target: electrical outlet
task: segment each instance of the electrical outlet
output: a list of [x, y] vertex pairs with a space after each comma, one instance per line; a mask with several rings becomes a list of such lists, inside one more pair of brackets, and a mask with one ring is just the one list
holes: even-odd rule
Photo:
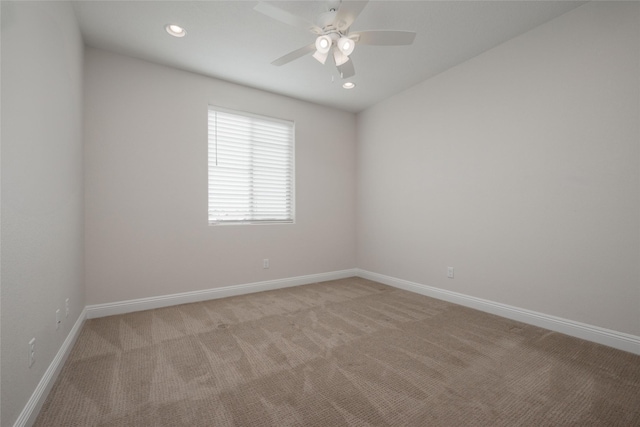
[[69, 305], [69, 299], [68, 297], [65, 301], [65, 318], [68, 318], [70, 310]]
[[454, 268], [452, 267], [448, 267], [447, 270], [447, 277], [453, 279], [454, 277]]
[[269, 263], [269, 259], [264, 259], [263, 262], [263, 268], [265, 269], [269, 269], [270, 264]]
[[60, 309], [57, 309], [56, 312], [56, 330], [58, 330], [61, 322], [61, 318]]
[[29, 355], [28, 353], [29, 368], [32, 367], [35, 362], [35, 337], [29, 341]]

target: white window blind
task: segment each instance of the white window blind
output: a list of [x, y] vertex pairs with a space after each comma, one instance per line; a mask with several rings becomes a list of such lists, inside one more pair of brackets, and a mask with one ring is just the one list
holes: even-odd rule
[[294, 126], [293, 122], [225, 110], [210, 106], [208, 113], [208, 216], [209, 224], [239, 223], [290, 223], [294, 221]]

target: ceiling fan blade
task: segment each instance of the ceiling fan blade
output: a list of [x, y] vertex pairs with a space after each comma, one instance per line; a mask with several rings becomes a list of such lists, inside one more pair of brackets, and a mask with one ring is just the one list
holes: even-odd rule
[[346, 31], [353, 23], [367, 4], [369, 0], [363, 1], [349, 1], [343, 0], [337, 12], [334, 22], [334, 26], [340, 31]]
[[277, 59], [272, 62], [273, 65], [280, 66], [286, 64], [303, 56], [314, 51], [315, 49], [315, 43], [313, 43], [293, 51]]
[[354, 76], [355, 75], [355, 71], [353, 63], [353, 60], [349, 59], [348, 61], [343, 64], [339, 66], [337, 66], [338, 71], [341, 76], [342, 79], [346, 79]]
[[272, 5], [272, 4], [261, 1], [254, 7], [254, 10], [263, 14], [271, 18], [291, 26], [310, 31], [319, 34], [323, 31], [320, 28], [304, 19], [278, 7]]
[[358, 44], [377, 45], [391, 46], [404, 45], [408, 45], [412, 44], [415, 38], [416, 34], [415, 32], [405, 31], [383, 30], [376, 30], [372, 31], [363, 31], [349, 34], [349, 38], [354, 39]]

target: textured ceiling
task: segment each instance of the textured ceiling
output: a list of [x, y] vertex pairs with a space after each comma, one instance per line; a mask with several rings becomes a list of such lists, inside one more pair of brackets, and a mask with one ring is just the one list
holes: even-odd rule
[[[350, 30], [414, 30], [417, 34], [414, 45], [395, 47], [358, 45], [351, 56], [357, 74], [350, 80], [358, 85], [355, 89], [345, 90], [334, 66], [321, 64], [308, 55], [293, 62], [279, 67], [270, 64], [274, 59], [314, 41], [315, 35], [271, 19], [253, 10], [258, 1], [73, 1], [83, 36], [87, 45], [171, 66], [228, 81], [348, 111], [357, 112], [500, 44], [584, 3], [575, 1], [369, 1]], [[328, 1], [275, 1], [275, 5], [314, 22], [319, 14], [328, 9]], [[185, 38], [172, 38], [164, 30], [166, 23], [177, 23], [188, 30]]]

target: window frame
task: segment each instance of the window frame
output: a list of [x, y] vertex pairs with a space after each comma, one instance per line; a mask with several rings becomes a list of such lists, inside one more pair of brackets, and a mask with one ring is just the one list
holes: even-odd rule
[[[208, 104], [207, 113], [207, 189], [208, 226], [214, 226], [237, 225], [275, 225], [296, 224], [296, 188], [295, 184], [296, 170], [295, 154], [296, 142], [296, 130], [295, 121], [291, 120], [267, 116], [250, 112], [235, 110], [211, 104]], [[290, 207], [288, 219], [278, 219], [258, 220], [254, 219], [244, 220], [235, 220], [211, 219], [210, 211], [211, 207], [211, 166], [212, 168], [210, 153], [211, 153], [210, 124], [210, 115], [212, 111], [241, 117], [290, 126], [291, 137], [290, 142]], [[253, 190], [249, 199], [255, 198]], [[254, 143], [252, 139], [251, 143], [252, 147]]]

